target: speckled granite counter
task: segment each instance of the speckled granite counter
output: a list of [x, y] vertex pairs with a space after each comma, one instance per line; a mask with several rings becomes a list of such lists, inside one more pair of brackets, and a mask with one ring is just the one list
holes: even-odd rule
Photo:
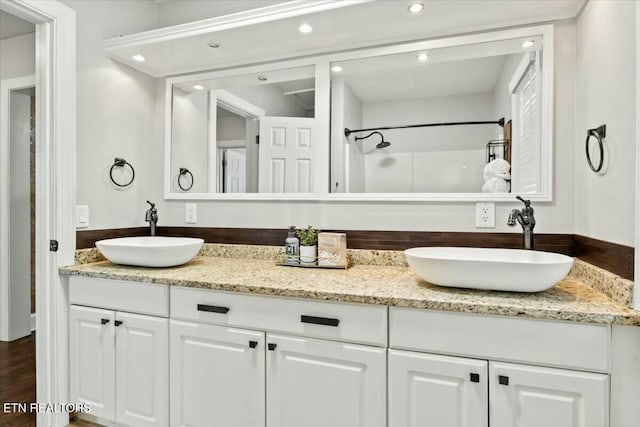
[[640, 313], [610, 299], [583, 283], [575, 277], [570, 276], [550, 290], [534, 294], [515, 293], [446, 288], [429, 284], [416, 276], [406, 267], [390, 266], [356, 265], [347, 270], [329, 270], [294, 268], [277, 266], [270, 260], [211, 257], [199, 256], [189, 263], [179, 267], [159, 269], [119, 266], [106, 261], [77, 265], [60, 269], [61, 275], [76, 275], [164, 284], [178, 286], [276, 296], [396, 306], [471, 313], [513, 316], [541, 319], [607, 324], [640, 325]]

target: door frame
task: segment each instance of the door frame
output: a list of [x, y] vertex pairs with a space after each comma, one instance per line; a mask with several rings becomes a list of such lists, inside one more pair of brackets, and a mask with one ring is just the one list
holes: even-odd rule
[[[63, 403], [68, 401], [68, 293], [65, 285], [58, 273], [58, 267], [74, 264], [75, 242], [74, 208], [75, 204], [76, 144], [76, 14], [73, 9], [55, 0], [46, 1], [30, 0], [9, 0], [0, 3], [0, 9], [36, 25], [36, 155], [36, 310], [38, 314], [36, 320], [36, 401], [43, 403]], [[40, 412], [37, 416], [37, 426], [61, 427], [68, 424], [68, 413]], [[59, 248], [57, 252], [49, 252], [49, 240], [58, 240]]]
[[[640, 43], [636, 43], [636, 127], [635, 131], [636, 137], [636, 192], [635, 215], [635, 260], [634, 283], [634, 293], [633, 304], [634, 308], [640, 310]], [[640, 35], [640, 5], [636, 3], [635, 12], [636, 10], [636, 41]]]
[[0, 127], [1, 131], [0, 136], [0, 262], [0, 341], [9, 341], [11, 335], [10, 330], [9, 300], [11, 296], [9, 286], [11, 270], [9, 241], [10, 235], [10, 207], [9, 198], [10, 176], [10, 122], [11, 118], [10, 109], [11, 92], [36, 86], [35, 74], [11, 78], [0, 81]]

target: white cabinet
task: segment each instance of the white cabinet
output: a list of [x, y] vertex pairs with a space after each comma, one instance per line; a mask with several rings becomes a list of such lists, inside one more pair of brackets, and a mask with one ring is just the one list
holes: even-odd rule
[[489, 419], [488, 408], [488, 361], [395, 350], [389, 350], [389, 427], [411, 427], [434, 426], [461, 427], [487, 427]]
[[122, 425], [138, 427], [168, 426], [168, 319], [72, 305], [70, 311], [70, 401], [91, 404], [91, 415], [103, 421], [114, 421]]
[[222, 326], [207, 325], [170, 320], [171, 351], [171, 427], [206, 427], [213, 426], [236, 427], [264, 427], [265, 411], [265, 333]]
[[169, 358], [168, 353], [168, 320], [163, 318], [126, 313], [116, 312], [116, 338], [115, 342], [116, 356], [116, 421], [123, 425], [147, 427], [168, 425]]
[[71, 305], [70, 310], [70, 401], [89, 404], [91, 408], [91, 415], [110, 420], [115, 419], [115, 330], [114, 325], [115, 315], [113, 311]]
[[604, 427], [609, 425], [608, 401], [609, 383], [607, 375], [541, 367], [493, 362], [490, 362], [490, 414], [492, 427], [518, 427], [541, 426], [564, 427]]
[[267, 427], [352, 427], [356, 426], [381, 427], [386, 426], [386, 349], [382, 348], [321, 340], [303, 337], [267, 334]]

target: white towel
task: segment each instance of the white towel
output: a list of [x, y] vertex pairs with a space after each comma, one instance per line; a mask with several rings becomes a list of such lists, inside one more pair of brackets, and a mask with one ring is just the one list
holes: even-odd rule
[[505, 159], [495, 159], [486, 164], [484, 168], [484, 177], [485, 181], [491, 178], [496, 177], [505, 178], [504, 175], [509, 173], [511, 166]]
[[504, 179], [495, 177], [486, 181], [482, 188], [482, 193], [507, 193], [509, 190], [509, 184]]

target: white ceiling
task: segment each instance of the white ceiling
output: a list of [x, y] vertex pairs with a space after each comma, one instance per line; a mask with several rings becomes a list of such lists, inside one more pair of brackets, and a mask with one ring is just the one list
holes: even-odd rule
[[35, 32], [35, 25], [4, 11], [0, 11], [0, 40], [2, 40], [18, 36]]
[[422, 98], [431, 98], [449, 96], [488, 93], [493, 91], [503, 68], [507, 55], [457, 61], [421, 64], [414, 60], [414, 64], [410, 66], [401, 66], [373, 68], [353, 73], [346, 71], [343, 76], [345, 81], [358, 98], [364, 103], [403, 99]]
[[[425, 0], [425, 10], [417, 15], [410, 15], [407, 10], [408, 0], [378, 0], [365, 3], [342, 2], [344, 7], [313, 13], [212, 32], [205, 31], [205, 26], [198, 27], [198, 31], [185, 32], [185, 27], [173, 27], [160, 42], [150, 36], [159, 35], [158, 31], [110, 40], [105, 43], [107, 52], [114, 58], [153, 76], [159, 77], [293, 57], [309, 54], [316, 54], [335, 50], [392, 43], [407, 40], [416, 40], [440, 36], [575, 17], [586, 0], [556, 0], [552, 1], [532, 0]], [[315, 28], [311, 34], [300, 34], [297, 29], [301, 22], [308, 22]], [[148, 59], [142, 63], [131, 61], [131, 55], [141, 53]], [[213, 49], [206, 46], [211, 40], [221, 44], [220, 48]]]

